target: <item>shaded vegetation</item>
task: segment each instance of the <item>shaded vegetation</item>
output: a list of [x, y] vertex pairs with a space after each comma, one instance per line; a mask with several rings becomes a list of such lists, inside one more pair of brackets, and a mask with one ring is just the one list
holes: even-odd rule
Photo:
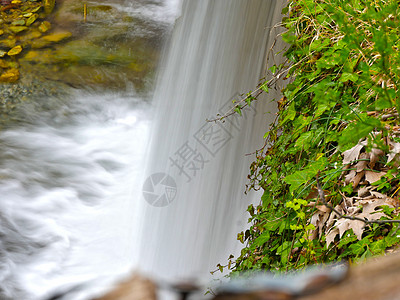
[[[249, 189], [264, 189], [264, 194], [259, 205], [248, 207], [250, 228], [237, 236], [244, 245], [241, 254], [235, 261], [231, 256], [228, 266], [235, 272], [253, 269], [261, 269], [285, 271], [302, 268], [306, 265], [344, 259], [352, 261], [384, 253], [398, 244], [400, 240], [399, 221], [399, 200], [400, 128], [399, 124], [400, 96], [400, 57], [399, 53], [400, 33], [400, 6], [398, 1], [345, 0], [292, 0], [284, 12], [288, 17], [283, 18], [283, 26], [288, 30], [281, 36], [289, 46], [285, 53], [286, 60], [284, 64], [271, 68], [275, 75], [285, 73], [290, 82], [282, 91], [284, 95], [278, 102], [279, 111], [275, 122], [265, 136], [267, 145], [257, 153], [256, 159], [251, 166]], [[264, 82], [260, 88], [268, 92], [269, 82]], [[237, 110], [251, 103], [238, 105]]]

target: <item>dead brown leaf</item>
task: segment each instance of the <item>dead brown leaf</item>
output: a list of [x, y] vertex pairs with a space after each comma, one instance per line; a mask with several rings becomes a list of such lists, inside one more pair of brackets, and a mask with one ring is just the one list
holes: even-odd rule
[[381, 156], [385, 154], [384, 153], [381, 149], [376, 148], [372, 148], [370, 155], [370, 159], [369, 168], [373, 169], [374, 168], [376, 163]]
[[360, 152], [364, 146], [365, 145], [359, 144], [357, 144], [357, 145], [348, 150], [344, 151], [343, 154], [344, 158], [343, 161], [343, 165], [345, 165], [350, 163], [353, 161], [358, 159]]
[[[347, 213], [344, 215], [351, 217], [355, 217], [371, 221], [379, 220], [382, 217], [386, 216], [383, 212], [380, 206], [384, 205], [388, 205], [389, 207], [393, 207], [392, 202], [390, 196], [385, 198], [376, 198], [372, 199], [355, 201], [352, 206], [347, 208]], [[328, 248], [330, 243], [332, 243], [337, 235], [341, 238], [346, 231], [352, 229], [357, 238], [357, 239], [361, 240], [365, 227], [365, 222], [358, 220], [353, 220], [346, 218], [338, 218], [335, 223], [335, 218], [340, 217], [333, 212], [332, 212], [327, 223], [326, 240]], [[349, 203], [352, 199], [348, 198], [344, 200]], [[337, 208], [341, 208], [341, 206], [337, 206]], [[363, 208], [361, 212], [360, 206]], [[338, 211], [343, 214], [343, 211]]]
[[358, 161], [356, 165], [355, 164], [356, 172], [360, 172], [364, 170], [367, 166], [369, 162], [369, 160], [370, 154], [364, 152], [359, 155], [359, 159], [364, 159], [359, 161]]
[[357, 191], [358, 197], [365, 197], [369, 195], [370, 195], [370, 191], [369, 190], [366, 186], [364, 186], [360, 187]]
[[391, 149], [389, 154], [387, 154], [388, 158], [388, 163], [393, 160], [396, 156], [396, 155], [400, 153], [400, 143], [396, 143], [398, 142], [394, 143], [390, 143], [390, 144], [392, 147], [392, 149]]
[[357, 174], [354, 178], [349, 181], [353, 183], [353, 188], [356, 188], [361, 180], [364, 176], [365, 175], [365, 171], [364, 170], [358, 173]]
[[333, 228], [326, 234], [326, 237], [327, 249], [329, 246], [334, 240], [337, 235], [338, 233], [339, 235], [339, 230], [337, 228]]
[[345, 184], [349, 184], [353, 179], [356, 175], [356, 173], [357, 175], [356, 170], [351, 170], [345, 177]]
[[369, 171], [365, 171], [365, 175], [366, 179], [369, 183], [373, 183], [377, 181], [383, 176], [387, 173], [385, 172], [375, 172], [371, 171], [367, 170]]

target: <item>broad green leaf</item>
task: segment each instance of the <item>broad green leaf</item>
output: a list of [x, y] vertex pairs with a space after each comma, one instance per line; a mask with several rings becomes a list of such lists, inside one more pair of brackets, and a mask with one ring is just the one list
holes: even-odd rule
[[358, 75], [353, 73], [343, 73], [341, 77], [340, 78], [340, 82], [346, 82], [348, 81], [357, 82], [358, 78]]
[[296, 114], [295, 105], [293, 101], [288, 108], [286, 114], [286, 115], [281, 123], [281, 125], [285, 124], [287, 121], [292, 120], [295, 118]]
[[298, 188], [302, 185], [306, 183], [312, 178], [316, 176], [319, 171], [323, 171], [325, 167], [326, 163], [326, 158], [320, 158], [320, 159], [312, 163], [306, 168], [302, 170], [293, 173], [293, 174], [289, 175], [284, 178], [284, 181], [290, 185], [290, 192], [292, 193]]
[[263, 233], [254, 240], [253, 245], [255, 245], [257, 247], [264, 245], [270, 238], [270, 235], [268, 231], [264, 231]]
[[339, 138], [339, 145], [343, 147], [356, 144], [359, 140], [366, 137], [370, 133], [374, 130], [381, 128], [381, 123], [379, 119], [369, 117], [362, 121], [358, 120], [357, 122], [352, 123], [344, 130]]
[[306, 132], [300, 135], [298, 139], [297, 139], [295, 144], [295, 148], [299, 149], [304, 148], [302, 149], [306, 150], [309, 148], [310, 144], [310, 142], [313, 136], [313, 132], [309, 131]]

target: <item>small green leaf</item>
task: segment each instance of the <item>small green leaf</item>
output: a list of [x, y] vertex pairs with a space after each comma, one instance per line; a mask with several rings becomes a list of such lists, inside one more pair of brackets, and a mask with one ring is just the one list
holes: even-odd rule
[[302, 149], [306, 150], [309, 148], [310, 144], [310, 142], [313, 136], [313, 132], [309, 131], [307, 131], [299, 136], [299, 137], [296, 141], [295, 146], [298, 150]]
[[268, 83], [266, 82], [264, 82], [260, 87], [262, 90], [268, 93], [269, 89], [268, 87]]
[[241, 110], [239, 106], [236, 106], [234, 109], [234, 111], [240, 115], [241, 117], [242, 115], [242, 114]]
[[343, 73], [341, 77], [340, 78], [340, 82], [346, 82], [348, 81], [357, 82], [358, 78], [358, 75], [357, 75], [353, 73]]
[[263, 233], [254, 240], [253, 245], [257, 246], [258, 247], [264, 245], [268, 240], [269, 242], [270, 236], [270, 235], [268, 231], [264, 231]]

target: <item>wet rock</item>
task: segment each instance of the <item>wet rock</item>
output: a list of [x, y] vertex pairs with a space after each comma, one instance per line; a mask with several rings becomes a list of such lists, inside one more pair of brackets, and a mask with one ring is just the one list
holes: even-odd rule
[[6, 50], [8, 50], [12, 48], [16, 45], [16, 39], [11, 36], [9, 38], [0, 40], [0, 48]]
[[[57, 4], [57, 11], [54, 12], [55, 0], [23, 0], [9, 4], [14, 6], [7, 7], [7, 11], [0, 11], [0, 58], [9, 53], [19, 67], [22, 79], [25, 72], [32, 72], [36, 75], [67, 83], [73, 86], [82, 88], [103, 87], [114, 89], [124, 88], [127, 81], [134, 84], [136, 90], [140, 91], [151, 85], [161, 46], [158, 42], [153, 42], [156, 35], [158, 40], [163, 33], [148, 27], [153, 25], [143, 22], [116, 6], [94, 2], [87, 3], [87, 19], [85, 24], [83, 16], [83, 2], [79, 0], [60, 0]], [[10, 62], [6, 62], [6, 69], [10, 69]], [[52, 11], [51, 19], [46, 17]]]
[[19, 45], [12, 48], [12, 49], [7, 52], [7, 53], [9, 56], [13, 56], [17, 55], [22, 52], [22, 48], [23, 50], [22, 46]]
[[0, 82], [10, 82], [8, 83], [16, 82], [19, 78], [20, 74], [18, 69], [12, 68], [5, 71], [5, 72], [0, 75]]
[[28, 27], [26, 26], [9, 26], [8, 29], [15, 33], [19, 33], [28, 29]]
[[58, 31], [60, 32], [55, 32], [48, 35], [42, 37], [41, 39], [45, 41], [53, 43], [57, 43], [68, 38], [72, 36], [72, 33], [67, 31]]
[[117, 286], [111, 291], [105, 295], [96, 299], [97, 300], [140, 300], [153, 300], [157, 299], [156, 292], [156, 287], [155, 283], [148, 279], [136, 274], [132, 276], [132, 277], [121, 283]]
[[38, 28], [42, 33], [44, 33], [50, 30], [51, 28], [51, 24], [47, 21], [45, 21], [41, 23]]
[[29, 26], [35, 22], [38, 17], [38, 14], [34, 14], [30, 13], [29, 14], [25, 14], [24, 16], [28, 16], [28, 18], [26, 22], [26, 26]]

